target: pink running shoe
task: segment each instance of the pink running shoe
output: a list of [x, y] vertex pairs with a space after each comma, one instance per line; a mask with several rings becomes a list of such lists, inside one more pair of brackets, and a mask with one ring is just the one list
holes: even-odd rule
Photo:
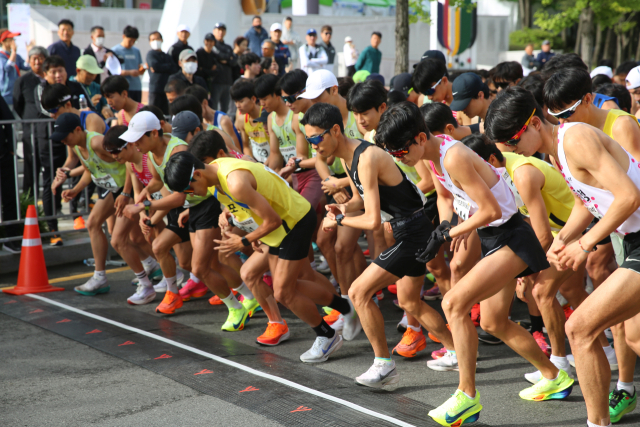
[[203, 282], [197, 283], [190, 278], [185, 285], [178, 291], [183, 301], [188, 301], [192, 298], [198, 298], [202, 297], [207, 294], [209, 290]]
[[432, 289], [427, 290], [422, 293], [422, 298], [425, 300], [433, 300], [442, 299], [442, 295], [437, 284], [430, 288]]
[[265, 273], [263, 276], [263, 280], [269, 287], [273, 287], [273, 280], [271, 274]]
[[431, 354], [432, 358], [435, 359], [439, 359], [443, 357], [447, 352], [446, 348], [444, 347], [441, 348], [441, 349], [433, 351]]
[[546, 338], [544, 336], [542, 332], [535, 332], [534, 331], [533, 336], [540, 348], [547, 357], [551, 357], [551, 349], [550, 345], [546, 342]]

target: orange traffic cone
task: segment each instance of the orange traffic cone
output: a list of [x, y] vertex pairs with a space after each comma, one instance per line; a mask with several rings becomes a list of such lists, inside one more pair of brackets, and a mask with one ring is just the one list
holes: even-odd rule
[[25, 223], [19, 271], [18, 282], [17, 286], [11, 289], [3, 289], [3, 292], [15, 295], [20, 295], [32, 293], [40, 293], [58, 291], [63, 291], [64, 288], [51, 286], [48, 281], [48, 277], [45, 262], [35, 206], [31, 204], [27, 210], [27, 214]]

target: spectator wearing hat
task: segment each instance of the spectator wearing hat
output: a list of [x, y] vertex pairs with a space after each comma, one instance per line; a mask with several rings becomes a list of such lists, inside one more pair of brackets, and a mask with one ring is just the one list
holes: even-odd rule
[[261, 48], [263, 41], [269, 38], [269, 34], [266, 29], [262, 25], [262, 19], [258, 16], [254, 16], [252, 22], [252, 28], [247, 31], [244, 36], [249, 41], [249, 47], [250, 51], [255, 53], [259, 56], [263, 55], [261, 54]]
[[320, 35], [322, 39], [317, 43], [324, 48], [327, 54], [328, 60], [327, 64], [323, 68], [327, 69], [335, 74], [335, 63], [336, 51], [335, 47], [331, 43], [332, 31], [332, 27], [328, 25], [324, 25], [321, 29]]
[[198, 67], [198, 59], [196, 53], [191, 49], [185, 49], [180, 53], [178, 65], [180, 66], [181, 70], [169, 77], [169, 81], [176, 79], [183, 80], [188, 87], [194, 84], [198, 84], [208, 91], [209, 90], [206, 81], [201, 77], [196, 74]]
[[[275, 49], [273, 57], [278, 64], [279, 68], [278, 76], [284, 75], [286, 71], [285, 69], [288, 65], [290, 61], [291, 57], [291, 53], [288, 47], [283, 43], [281, 39], [282, 33], [282, 25], [278, 23], [273, 23], [270, 29], [271, 42], [272, 41]], [[263, 54], [264, 57], [264, 51]]]
[[208, 92], [213, 92], [213, 87], [218, 71], [219, 65], [217, 55], [214, 51], [216, 40], [212, 33], [207, 33], [204, 38], [204, 46], [200, 48], [196, 51], [198, 66], [198, 70], [196, 75], [204, 79], [207, 85]]
[[359, 54], [355, 46], [351, 37], [347, 36], [345, 39], [345, 43], [343, 49], [344, 60], [347, 71], [348, 76], [353, 77], [356, 71], [355, 66]]
[[413, 89], [412, 82], [412, 75], [409, 73], [402, 73], [393, 77], [390, 84], [391, 88], [390, 92], [399, 92], [403, 94], [406, 100], [415, 104], [418, 105], [419, 95], [417, 91]]
[[116, 55], [124, 61], [122, 67], [121, 75], [125, 77], [129, 84], [128, 96], [136, 102], [141, 102], [142, 96], [142, 86], [140, 76], [144, 74], [145, 70], [140, 51], [134, 45], [139, 37], [139, 33], [137, 28], [130, 26], [126, 26], [123, 31], [122, 42], [112, 48]]
[[324, 68], [324, 66], [328, 61], [328, 57], [326, 52], [323, 47], [316, 44], [317, 38], [317, 33], [315, 29], [312, 28], [307, 30], [306, 39], [306, 44], [302, 45], [299, 50], [301, 69], [309, 75], [315, 71]]
[[[111, 74], [105, 67], [107, 59], [112, 56], [117, 57], [117, 56], [111, 49], [104, 47], [105, 39], [105, 34], [103, 26], [93, 26], [90, 31], [91, 42], [84, 51], [82, 55], [90, 55], [96, 58], [99, 67], [104, 69], [103, 73], [97, 76], [96, 77], [95, 81], [98, 85]], [[122, 63], [122, 59], [118, 58]]]
[[191, 34], [191, 30], [189, 26], [182, 24], [177, 27], [177, 33], [178, 41], [171, 46], [167, 52], [172, 58], [177, 65], [179, 60], [179, 56], [182, 51], [186, 49], [193, 49], [187, 42]]
[[378, 47], [381, 41], [381, 33], [376, 31], [371, 34], [371, 45], [365, 48], [359, 57], [356, 63], [356, 71], [365, 70], [371, 73], [379, 73], [379, 70], [382, 54]]
[[288, 46], [291, 56], [291, 62], [292, 68], [297, 67], [299, 49], [302, 44], [302, 40], [300, 36], [297, 32], [293, 30], [292, 25], [292, 18], [288, 16], [284, 18], [283, 23], [281, 39], [284, 44]]
[[101, 94], [100, 86], [95, 80], [104, 70], [98, 66], [96, 58], [90, 55], [81, 55], [76, 64], [76, 75], [69, 78], [70, 81], [74, 81], [80, 84], [83, 89], [90, 108], [98, 113], [102, 114], [103, 109], [108, 108], [107, 100]]
[[67, 19], [62, 19], [58, 24], [58, 35], [60, 40], [50, 45], [48, 49], [50, 55], [57, 55], [61, 57], [65, 63], [66, 72], [68, 76], [73, 76], [76, 72], [76, 61], [81, 55], [80, 49], [71, 42], [74, 32], [74, 23]]
[[541, 67], [545, 67], [544, 66], [548, 60], [555, 56], [555, 53], [551, 52], [551, 48], [550, 41], [545, 39], [542, 43], [541, 47], [541, 51], [537, 56], [537, 60], [540, 64]]
[[224, 42], [224, 38], [226, 34], [226, 25], [221, 22], [217, 22], [214, 27], [213, 34], [216, 40], [213, 50], [217, 55], [219, 64], [218, 71], [215, 82], [212, 87], [211, 98], [211, 108], [225, 112], [228, 112], [230, 100], [230, 88], [233, 82], [232, 77], [232, 67], [236, 64], [237, 58], [233, 52], [233, 48]]
[[540, 70], [542, 67], [540, 63], [533, 54], [534, 46], [530, 42], [525, 48], [525, 53], [521, 60], [521, 66], [523, 67], [524, 75], [528, 75], [531, 71]]
[[164, 115], [169, 115], [169, 104], [164, 89], [169, 80], [169, 76], [179, 71], [179, 67], [173, 60], [171, 56], [162, 51], [163, 38], [160, 32], [154, 31], [149, 36], [149, 41], [151, 49], [147, 54], [146, 59], [149, 72], [149, 98], [148, 103], [161, 109]]
[[21, 56], [17, 54], [17, 46], [14, 38], [21, 34], [3, 30], [0, 34], [0, 66], [2, 70], [0, 77], [0, 93], [8, 105], [13, 105], [13, 87], [20, 74], [20, 70], [28, 71], [31, 68], [25, 62]]

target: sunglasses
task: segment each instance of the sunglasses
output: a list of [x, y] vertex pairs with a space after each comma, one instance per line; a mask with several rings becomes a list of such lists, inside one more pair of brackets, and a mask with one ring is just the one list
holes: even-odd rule
[[63, 107], [64, 105], [61, 104], [56, 107], [51, 109], [45, 110], [49, 113], [52, 114], [56, 114], [59, 110], [59, 109]]
[[396, 158], [403, 158], [407, 153], [408, 155], [410, 146], [414, 144], [415, 143], [415, 139], [410, 139], [404, 147], [398, 150], [390, 150], [386, 148], [384, 148], [385, 151], [392, 156]]
[[190, 188], [192, 182], [196, 182], [195, 181], [193, 177], [195, 171], [195, 167], [193, 167], [192, 170], [189, 181], [189, 183], [186, 188], [182, 191], [182, 193], [189, 194], [193, 194], [194, 192], [194, 190]]
[[501, 88], [502, 89], [506, 89], [510, 86], [511, 82], [495, 82], [494, 80], [493, 84], [497, 87]]
[[529, 118], [519, 132], [515, 134], [512, 138], [507, 141], [503, 142], [505, 145], [512, 146], [516, 146], [519, 142], [522, 135], [526, 130], [532, 119], [535, 113], [536, 110], [535, 107]]
[[[437, 86], [441, 83], [442, 79], [442, 77], [436, 84], [426, 91], [425, 95], [429, 96], [434, 94]], [[444, 79], [444, 76], [443, 77]]]
[[112, 154], [119, 154], [128, 144], [128, 142], [124, 142], [124, 143], [121, 147], [113, 149], [109, 149], [105, 148], [106, 151]]
[[286, 103], [292, 104], [297, 100], [297, 96], [298, 97], [304, 93], [305, 93], [306, 89], [307, 88], [303, 88], [303, 89], [296, 93], [292, 95], [285, 96], [281, 96], [282, 100]]
[[309, 144], [316, 146], [318, 146], [322, 141], [324, 137], [324, 135], [328, 133], [331, 129], [328, 129], [318, 135], [310, 137], [305, 137]]
[[570, 107], [569, 108], [557, 113], [553, 113], [550, 109], [548, 109], [548, 113], [553, 116], [559, 119], [566, 119], [573, 115], [575, 112], [577, 108], [581, 103], [583, 99], [580, 99], [574, 104]]
[[325, 32], [322, 34], [328, 35], [332, 35], [332, 33], [330, 32]]

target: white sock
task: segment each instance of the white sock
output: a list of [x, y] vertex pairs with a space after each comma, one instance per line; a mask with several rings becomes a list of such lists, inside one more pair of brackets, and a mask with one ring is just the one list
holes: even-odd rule
[[476, 398], [474, 397], [472, 397], [467, 394], [463, 392], [464, 395], [470, 399], [472, 399], [472, 400]]
[[317, 267], [316, 265], [316, 261], [315, 260], [311, 262], [310, 261], [311, 268], [315, 271]]
[[603, 351], [604, 350], [606, 355], [608, 358], [612, 356], [613, 354], [615, 357], [615, 350], [610, 346], [612, 345], [607, 345], [609, 346], [603, 347]]
[[190, 273], [190, 279], [194, 281], [195, 283], [199, 283], [201, 282], [200, 279], [199, 279], [192, 273]]
[[632, 396], [635, 392], [634, 382], [627, 383], [625, 382], [622, 382], [618, 380], [616, 388], [618, 390], [623, 390], [627, 391]]
[[177, 285], [176, 276], [173, 277], [167, 278], [166, 277], [167, 291], [169, 291], [177, 294], [178, 293], [178, 289]]
[[591, 422], [587, 420], [587, 426], [590, 427], [610, 427], [613, 425], [610, 423], [607, 425], [602, 426], [598, 424], [592, 423]]
[[139, 284], [143, 285], [145, 287], [152, 287], [152, 284], [149, 279], [145, 270], [144, 269], [139, 273], [135, 273], [136, 277], [138, 278]]
[[144, 260], [141, 260], [142, 264], [146, 267], [154, 266], [157, 262], [152, 256], [150, 256]]
[[249, 299], [250, 300], [255, 298], [251, 291], [246, 285], [244, 281], [240, 286], [234, 289], [234, 290], [242, 295], [245, 299]]
[[97, 280], [101, 282], [104, 281], [106, 281], [106, 273], [103, 269], [103, 271], [99, 271], [95, 270], [94, 273], [93, 277]]
[[284, 321], [269, 321], [269, 323], [279, 324], [284, 325]]
[[230, 292], [228, 296], [225, 298], [221, 298], [221, 299], [228, 308], [240, 309], [243, 307], [240, 303], [236, 298], [233, 293], [234, 292]]
[[562, 357], [551, 355], [550, 360], [554, 365], [560, 369], [563, 369], [569, 365], [569, 363], [566, 357], [567, 356]]
[[412, 330], [416, 332], [420, 332], [421, 328], [421, 326], [415, 327], [411, 325], [407, 325], [407, 327], [412, 329]]
[[341, 297], [347, 300], [348, 300], [350, 299], [348, 295], [342, 295], [341, 293]]

